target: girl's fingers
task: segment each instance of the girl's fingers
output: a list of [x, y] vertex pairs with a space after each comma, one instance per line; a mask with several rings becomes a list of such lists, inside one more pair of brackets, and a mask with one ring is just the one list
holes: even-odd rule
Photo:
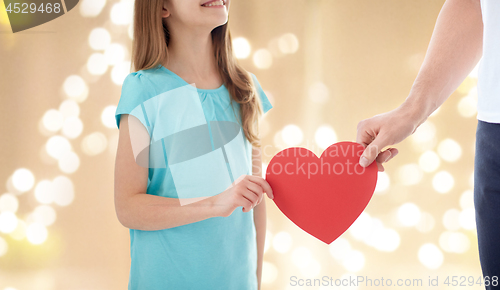
[[242, 210], [243, 212], [247, 212], [250, 211], [253, 206], [253, 202], [243, 195], [242, 196], [241, 205], [239, 206], [242, 206]]
[[249, 190], [259, 197], [263, 195], [263, 191], [262, 187], [261, 187], [257, 184], [252, 182], [248, 182], [247, 187], [248, 191]]
[[250, 190], [246, 189], [242, 194], [243, 197], [248, 200], [252, 203], [252, 206], [255, 206], [259, 198], [259, 196]]
[[275, 198], [274, 197], [272, 190], [272, 189], [267, 181], [261, 177], [255, 176], [249, 176], [249, 181], [253, 182], [259, 185], [268, 196], [271, 199]]

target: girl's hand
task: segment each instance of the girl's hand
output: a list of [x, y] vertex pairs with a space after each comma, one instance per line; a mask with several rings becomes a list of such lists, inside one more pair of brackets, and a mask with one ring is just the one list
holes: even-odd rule
[[242, 175], [227, 189], [223, 192], [213, 197], [213, 207], [215, 211], [215, 215], [218, 216], [227, 217], [232, 214], [235, 209], [241, 206], [243, 212], [248, 212], [262, 201], [265, 192], [271, 200], [273, 197], [272, 189], [266, 180], [258, 176], [246, 175]]

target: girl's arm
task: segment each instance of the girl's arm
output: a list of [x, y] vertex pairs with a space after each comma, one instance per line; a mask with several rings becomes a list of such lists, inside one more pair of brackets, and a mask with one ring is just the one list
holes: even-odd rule
[[272, 196], [271, 188], [264, 179], [254, 176], [243, 176], [238, 180], [223, 193], [182, 206], [177, 198], [170, 198], [148, 194], [146, 193], [149, 171], [144, 161], [150, 160], [148, 155], [142, 156], [141, 166], [137, 164], [133, 151], [130, 137], [129, 128], [132, 128], [134, 136], [134, 144], [138, 137], [142, 144], [144, 140], [149, 140], [149, 136], [146, 130], [135, 117], [130, 118], [125, 114], [121, 116], [120, 124], [119, 137], [115, 167], [115, 208], [119, 221], [127, 228], [152, 231], [175, 227], [203, 220], [211, 217], [222, 216], [229, 216], [237, 207], [242, 206], [242, 211], [247, 212], [253, 208], [262, 197], [264, 191]]
[[[265, 200], [263, 197], [262, 200], [254, 209], [254, 221], [256, 230], [257, 250], [257, 269], [258, 289], [262, 288], [261, 287], [262, 268], [264, 251], [265, 240], [266, 230], [266, 207]], [[262, 162], [261, 149], [254, 147], [252, 151], [252, 175], [262, 177]]]

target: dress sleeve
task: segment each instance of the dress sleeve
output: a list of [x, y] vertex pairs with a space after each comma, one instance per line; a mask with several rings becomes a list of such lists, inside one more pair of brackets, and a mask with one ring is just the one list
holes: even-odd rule
[[252, 73], [251, 73], [254, 83], [256, 87], [257, 92], [260, 97], [263, 109], [263, 112], [264, 114], [273, 107], [263, 90], [255, 75]]
[[144, 102], [154, 96], [154, 92], [152, 90], [151, 84], [145, 75], [137, 72], [133, 72], [128, 75], [123, 82], [120, 99], [116, 109], [115, 116], [117, 126], [119, 129], [120, 118], [122, 114], [130, 114], [137, 118], [145, 127], [150, 135], [151, 137], [151, 125], [145, 112]]

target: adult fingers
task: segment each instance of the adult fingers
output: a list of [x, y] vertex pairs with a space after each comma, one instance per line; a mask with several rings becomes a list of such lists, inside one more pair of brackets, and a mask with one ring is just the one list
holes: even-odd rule
[[384, 165], [383, 167], [382, 163], [376, 162], [378, 169], [379, 172], [384, 172], [385, 170]]
[[375, 137], [375, 138], [365, 149], [360, 158], [359, 163], [361, 166], [366, 167], [370, 165], [377, 157], [382, 149], [387, 146], [390, 145], [388, 140], [384, 135], [380, 134]]
[[375, 161], [379, 163], [383, 163], [387, 161], [392, 155], [392, 153], [390, 149], [388, 149], [384, 151], [380, 153], [379, 153], [375, 160]]
[[357, 143], [361, 144], [365, 147], [369, 145], [375, 138], [375, 132], [368, 132], [363, 126], [361, 121], [358, 127], [356, 141]]

